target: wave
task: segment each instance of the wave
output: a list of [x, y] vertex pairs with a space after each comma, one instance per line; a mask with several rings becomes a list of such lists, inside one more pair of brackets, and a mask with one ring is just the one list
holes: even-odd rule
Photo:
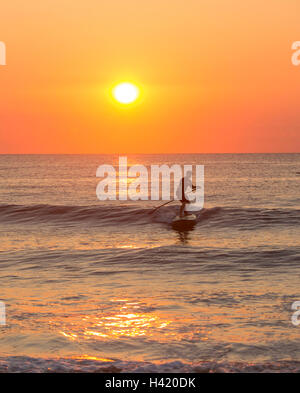
[[[79, 206], [59, 205], [22, 205], [2, 204], [0, 207], [0, 222], [23, 223], [58, 223], [75, 225], [79, 225], [85, 222], [96, 226], [119, 225], [133, 225], [157, 223], [166, 224], [170, 224], [175, 215], [178, 213], [178, 206], [167, 206], [153, 213], [153, 208], [128, 205]], [[294, 209], [237, 208], [225, 207], [215, 207], [213, 208], [205, 208], [197, 213], [197, 223], [203, 225], [212, 225], [215, 227], [236, 227], [240, 229], [255, 229], [268, 226], [300, 226], [300, 210]]]
[[[80, 275], [80, 277], [93, 277], [97, 275], [112, 275], [126, 273], [133, 270], [138, 271], [142, 268], [145, 273], [149, 268], [151, 272], [154, 267], [168, 267], [169, 272], [173, 269], [177, 270], [184, 266], [185, 274], [209, 273], [218, 271], [222, 272], [233, 271], [244, 273], [248, 272], [252, 274], [259, 270], [269, 269], [270, 273], [280, 270], [285, 273], [290, 269], [292, 275], [295, 268], [299, 267], [300, 253], [299, 247], [279, 248], [274, 249], [269, 247], [259, 250], [255, 248], [227, 249], [196, 246], [189, 246], [188, 249], [178, 245], [147, 248], [128, 249], [116, 248], [85, 250], [29, 250], [25, 253], [21, 251], [9, 253], [0, 253], [0, 273], [4, 274], [1, 279], [7, 278], [11, 282], [20, 280], [20, 276], [7, 275], [7, 271], [12, 265], [19, 269], [36, 274], [37, 271], [43, 271], [49, 268]], [[57, 283], [61, 282], [62, 276], [53, 277]], [[41, 283], [46, 278], [41, 276]]]
[[10, 356], [0, 358], [0, 373], [7, 372], [18, 373], [16, 372], [35, 373], [43, 372], [50, 373], [75, 373], [79, 372], [96, 373], [122, 373], [126, 372], [135, 373], [168, 373], [172, 372], [183, 373], [250, 373], [257, 372], [262, 373], [287, 372], [300, 373], [300, 362], [288, 360], [262, 363], [205, 361], [192, 363], [186, 363], [179, 361], [171, 361], [162, 363], [158, 363], [138, 361], [125, 361], [110, 359], [100, 359], [84, 356], [72, 358], [50, 359], [52, 358], [36, 358], [25, 356]]

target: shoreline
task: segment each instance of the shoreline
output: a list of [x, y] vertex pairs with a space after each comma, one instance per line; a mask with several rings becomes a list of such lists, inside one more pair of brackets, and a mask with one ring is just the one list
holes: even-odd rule
[[223, 362], [205, 361], [190, 363], [184, 363], [180, 361], [174, 361], [158, 363], [150, 362], [136, 361], [108, 360], [104, 361], [79, 357], [77, 358], [40, 358], [25, 356], [10, 356], [6, 357], [0, 357], [0, 373], [99, 373], [275, 373], [300, 373], [300, 361], [285, 360], [270, 362], [260, 362], [256, 363], [250, 362]]

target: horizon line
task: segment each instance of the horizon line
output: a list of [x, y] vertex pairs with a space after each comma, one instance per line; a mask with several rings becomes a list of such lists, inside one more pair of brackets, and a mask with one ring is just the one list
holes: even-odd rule
[[187, 153], [183, 152], [173, 153], [0, 153], [0, 155], [120, 155], [118, 156], [125, 155], [209, 155], [224, 154], [222, 155], [229, 154], [227, 155], [237, 154], [241, 154], [239, 155], [246, 154], [300, 154], [300, 150], [299, 152], [294, 151], [296, 152], [222, 152], [209, 152], [211, 153], [199, 152]]

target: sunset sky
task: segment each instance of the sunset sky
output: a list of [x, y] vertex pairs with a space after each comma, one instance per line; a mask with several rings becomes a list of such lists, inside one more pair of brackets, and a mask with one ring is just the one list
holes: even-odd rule
[[[9, 0], [0, 5], [0, 41], [5, 42], [7, 50], [7, 66], [0, 66], [0, 153], [196, 153], [251, 152], [300, 152], [300, 118], [299, 113], [300, 91], [300, 66], [296, 67], [291, 64], [292, 43], [300, 40], [300, 0], [150, 0]], [[133, 82], [140, 90], [140, 97], [135, 103], [123, 106], [112, 99], [111, 90], [116, 84], [125, 81]]]

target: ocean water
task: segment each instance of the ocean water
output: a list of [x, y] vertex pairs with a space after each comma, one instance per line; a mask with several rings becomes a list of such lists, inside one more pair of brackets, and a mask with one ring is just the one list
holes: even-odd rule
[[300, 154], [229, 154], [199, 155], [132, 155], [128, 157], [129, 164], [201, 164], [205, 166], [205, 208], [197, 213], [197, 224], [191, 231], [181, 232], [172, 229], [171, 222], [180, 207], [174, 203], [149, 214], [161, 201], [101, 202], [96, 198], [96, 169], [101, 163], [117, 165], [118, 156], [102, 155], [0, 155], [0, 300], [6, 304], [6, 326], [0, 326], [0, 371], [237, 371], [300, 371], [300, 327], [292, 324], [292, 303], [300, 300]]

